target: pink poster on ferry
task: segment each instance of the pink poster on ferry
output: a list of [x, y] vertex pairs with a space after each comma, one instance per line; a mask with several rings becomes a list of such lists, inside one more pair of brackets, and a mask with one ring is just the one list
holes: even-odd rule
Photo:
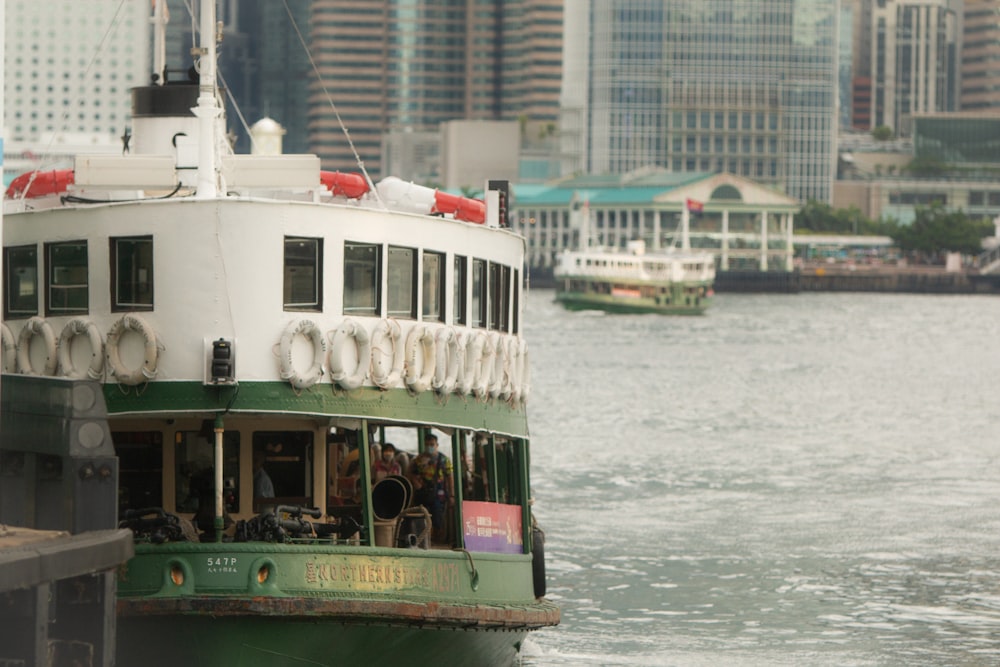
[[465, 547], [470, 551], [502, 553], [523, 553], [521, 510], [520, 506], [476, 501], [463, 501], [462, 506], [464, 525]]

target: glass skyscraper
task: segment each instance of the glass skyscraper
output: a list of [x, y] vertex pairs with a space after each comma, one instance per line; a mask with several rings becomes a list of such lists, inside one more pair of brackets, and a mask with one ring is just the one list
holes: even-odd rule
[[381, 175], [380, 150], [386, 133], [438, 131], [441, 122], [463, 119], [508, 120], [553, 124], [557, 121], [562, 48], [562, 4], [557, 0], [436, 0], [422, 3], [405, 0], [314, 0], [311, 19], [311, 45], [324, 85], [313, 81], [309, 101], [310, 150], [321, 156], [325, 168], [353, 170], [357, 165], [326, 97], [329, 93], [371, 175]]
[[578, 33], [566, 36], [566, 41], [586, 39], [589, 65], [586, 91], [563, 96], [571, 111], [563, 117], [581, 118], [580, 127], [585, 136], [577, 142], [585, 156], [580, 167], [591, 173], [623, 173], [654, 164], [678, 172], [728, 172], [778, 187], [797, 199], [831, 201], [836, 156], [839, 0], [588, 0], [584, 3], [567, 0], [567, 14], [585, 3], [589, 18], [572, 24]]

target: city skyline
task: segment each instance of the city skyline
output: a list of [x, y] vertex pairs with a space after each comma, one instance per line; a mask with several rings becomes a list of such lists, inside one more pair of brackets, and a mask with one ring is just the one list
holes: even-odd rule
[[[238, 101], [243, 119], [227, 99], [237, 151], [250, 150], [244, 126], [268, 115], [285, 126], [285, 151], [318, 153], [327, 168], [347, 170], [358, 168], [326, 96], [335, 104], [366, 167], [377, 177], [401, 150], [421, 157], [420, 179], [439, 176], [440, 124], [453, 120], [518, 120], [534, 139], [550, 136], [547, 149], [562, 173], [622, 173], [653, 166], [676, 172], [729, 172], [775, 187], [799, 199], [829, 201], [836, 170], [838, 132], [889, 126], [897, 135], [910, 135], [914, 114], [1000, 108], [1000, 0], [961, 4], [946, 0], [532, 0], [450, 0], [412, 5], [394, 0], [287, 0], [289, 6], [264, 0], [220, 0], [219, 17], [225, 28], [219, 56], [226, 90]], [[5, 137], [11, 142], [39, 142], [55, 133], [95, 136], [91, 143], [114, 144], [130, 125], [127, 89], [150, 81], [148, 6], [131, 2], [115, 17], [116, 2], [88, 2], [100, 11], [79, 14], [80, 2], [59, 0], [59, 19], [28, 0], [7, 0]], [[186, 78], [190, 64], [191, 25], [182, 2], [170, 0], [173, 13], [167, 36], [168, 79]], [[291, 12], [325, 81], [319, 82], [288, 16]]]

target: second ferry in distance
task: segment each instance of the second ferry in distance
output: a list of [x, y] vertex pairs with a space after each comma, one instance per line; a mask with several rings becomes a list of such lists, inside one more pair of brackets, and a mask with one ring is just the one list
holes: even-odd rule
[[682, 215], [681, 247], [648, 253], [642, 240], [629, 241], [625, 252], [613, 248], [593, 247], [563, 251], [553, 272], [556, 282], [556, 300], [570, 310], [601, 310], [618, 313], [703, 314], [714, 296], [715, 258], [710, 252], [691, 251], [688, 239], [688, 213], [686, 209]]

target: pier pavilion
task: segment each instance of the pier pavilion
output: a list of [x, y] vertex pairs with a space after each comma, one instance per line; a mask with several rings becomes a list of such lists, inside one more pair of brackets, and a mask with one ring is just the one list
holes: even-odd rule
[[798, 201], [747, 179], [728, 173], [671, 173], [653, 167], [625, 174], [572, 177], [544, 185], [524, 184], [515, 186], [511, 219], [513, 227], [527, 238], [529, 269], [543, 272], [551, 268], [560, 251], [584, 245], [583, 230], [590, 228], [590, 244], [624, 248], [629, 240], [644, 239], [649, 249], [665, 248], [679, 242], [681, 216], [686, 207], [690, 212], [690, 241], [692, 247], [712, 251], [716, 256], [719, 271], [793, 271], [793, 215], [802, 208]]

